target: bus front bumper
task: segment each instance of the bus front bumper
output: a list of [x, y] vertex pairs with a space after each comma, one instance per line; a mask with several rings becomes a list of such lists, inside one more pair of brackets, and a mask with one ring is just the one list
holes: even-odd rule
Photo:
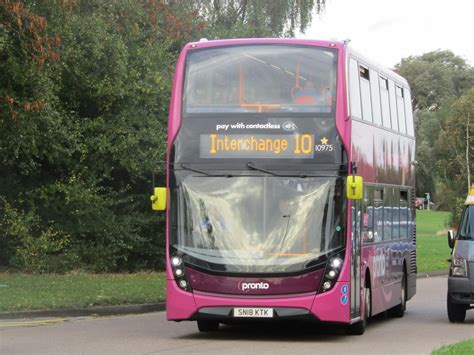
[[[238, 320], [233, 314], [235, 307], [273, 308], [273, 316], [270, 320], [303, 320], [333, 323], [350, 323], [349, 302], [342, 300], [340, 295], [347, 293], [348, 284], [344, 282], [337, 282], [333, 289], [325, 293], [319, 294], [314, 293], [297, 295], [290, 295], [283, 297], [240, 297], [233, 295], [219, 295], [200, 292], [196, 291], [192, 293], [184, 291], [178, 288], [174, 280], [167, 280], [167, 319], [177, 321], [187, 320], [210, 319], [218, 320], [222, 322], [230, 322]], [[266, 318], [259, 318], [260, 321]], [[239, 318], [244, 320], [248, 318]]]

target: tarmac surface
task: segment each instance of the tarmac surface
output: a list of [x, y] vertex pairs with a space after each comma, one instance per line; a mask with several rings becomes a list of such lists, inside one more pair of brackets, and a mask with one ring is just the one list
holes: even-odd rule
[[408, 309], [404, 318], [396, 319], [378, 316], [371, 321], [364, 335], [360, 336], [347, 336], [341, 327], [290, 323], [250, 324], [235, 326], [221, 326], [218, 332], [199, 333], [194, 322], [167, 322], [164, 312], [160, 312], [122, 316], [80, 317], [49, 317], [0, 320], [0, 354], [152, 354], [165, 352], [174, 353], [266, 353], [281, 354], [285, 353], [360, 354], [391, 354], [399, 353], [428, 354], [434, 349], [443, 345], [474, 337], [474, 310], [468, 311], [465, 324], [450, 324], [446, 312], [446, 297], [447, 281], [445, 276], [418, 279], [417, 294], [408, 304]]

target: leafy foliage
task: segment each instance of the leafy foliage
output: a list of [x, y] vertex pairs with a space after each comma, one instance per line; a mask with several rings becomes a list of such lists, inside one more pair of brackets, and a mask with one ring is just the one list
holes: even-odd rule
[[221, 38], [267, 37], [294, 36], [297, 28], [303, 32], [311, 22], [313, 11], [321, 12], [325, 5], [325, 0], [202, 0], [182, 0], [181, 6], [198, 14], [204, 19], [207, 25], [202, 32], [203, 36], [210, 39]]
[[423, 110], [427, 109], [432, 110], [439, 109], [446, 99], [454, 98], [458, 98], [473, 86], [474, 82], [474, 69], [467, 64], [465, 60], [448, 50], [442, 51], [429, 52], [419, 56], [411, 56], [402, 60], [396, 67], [397, 70], [401, 75], [409, 80], [413, 92], [414, 110]]
[[397, 71], [409, 81], [413, 93], [416, 118], [417, 158], [420, 164], [417, 170], [417, 190], [420, 195], [429, 191], [434, 197], [440, 208], [449, 210], [453, 212], [453, 221], [458, 221], [460, 210], [469, 186], [473, 181], [472, 177], [474, 156], [472, 147], [474, 127], [472, 116], [474, 105], [474, 69], [462, 58], [449, 51], [435, 51], [416, 57], [409, 57], [403, 60], [397, 66]]
[[471, 184], [474, 180], [472, 176], [474, 165], [473, 132], [474, 134], [474, 86], [472, 89], [451, 104], [446, 111], [443, 111], [443, 129], [439, 132], [438, 141], [436, 145], [437, 169], [441, 177], [440, 185], [447, 188], [452, 193], [447, 195], [451, 200], [445, 201], [448, 208], [454, 208], [456, 221], [460, 215], [460, 209]]
[[[2, 254], [1, 263], [32, 271], [60, 271], [80, 267], [96, 271], [102, 271], [161, 267], [164, 238], [162, 218], [149, 212], [148, 199], [151, 172], [164, 156], [165, 148], [166, 116], [172, 69], [176, 53], [171, 46], [185, 39], [172, 37], [162, 20], [149, 21], [150, 13], [158, 14], [161, 7], [149, 8], [150, 2], [143, 2], [138, 13], [132, 3], [121, 3], [112, 8], [101, 8], [99, 0], [95, 5], [91, 2], [55, 7], [37, 5], [28, 10], [20, 3], [3, 2], [1, 7], [3, 28], [16, 30], [2, 32], [2, 84], [0, 96], [4, 98], [1, 114], [0, 147], [1, 153], [0, 193], [4, 202], [1, 215], [0, 248], [9, 251]], [[37, 53], [35, 40], [49, 37], [48, 31], [60, 34], [60, 46], [55, 48], [57, 56]], [[26, 13], [31, 19], [40, 18], [42, 26], [17, 35], [23, 28], [16, 19]], [[46, 15], [34, 17], [33, 11]], [[16, 3], [21, 10], [15, 15]]]

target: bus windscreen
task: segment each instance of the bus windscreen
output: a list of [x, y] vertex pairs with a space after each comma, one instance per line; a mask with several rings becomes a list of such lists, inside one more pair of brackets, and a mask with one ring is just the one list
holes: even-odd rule
[[341, 232], [342, 218], [342, 180], [337, 178], [298, 178], [274, 176], [238, 176], [230, 177], [198, 176], [187, 171], [180, 171], [177, 176], [180, 186], [176, 191], [177, 202], [173, 214], [180, 217], [172, 223], [177, 226], [177, 233], [173, 233], [170, 243], [180, 254], [187, 256], [186, 262], [205, 270], [224, 271], [242, 273], [257, 273], [296, 272], [303, 271], [321, 258], [344, 245], [345, 238]]

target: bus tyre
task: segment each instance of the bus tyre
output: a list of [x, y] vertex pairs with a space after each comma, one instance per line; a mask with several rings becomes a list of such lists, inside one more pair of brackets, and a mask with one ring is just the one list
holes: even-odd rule
[[366, 286], [364, 290], [364, 298], [365, 306], [364, 304], [365, 314], [364, 319], [348, 326], [347, 330], [347, 334], [352, 335], [360, 335], [364, 334], [367, 324], [367, 322], [371, 315], [371, 291], [370, 286]]
[[393, 317], [402, 318], [404, 315], [406, 308], [406, 298], [407, 300], [406, 293], [406, 274], [404, 271], [401, 284], [401, 303], [398, 305], [389, 310], [389, 315]]
[[217, 331], [219, 327], [219, 323], [218, 321], [210, 320], [198, 320], [197, 322], [198, 328], [200, 332], [206, 332]]
[[454, 303], [451, 298], [450, 294], [448, 292], [447, 301], [447, 306], [448, 318], [451, 323], [456, 323], [454, 322], [462, 323], [464, 322], [466, 314], [466, 306], [461, 304]]

